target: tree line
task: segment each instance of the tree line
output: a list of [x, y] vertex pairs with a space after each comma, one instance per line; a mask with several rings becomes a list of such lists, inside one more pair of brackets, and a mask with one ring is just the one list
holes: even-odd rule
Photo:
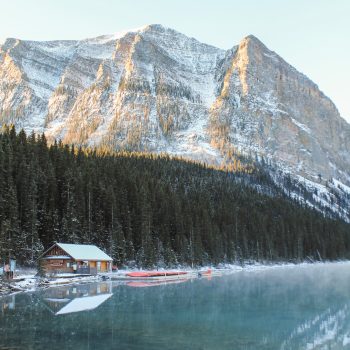
[[[326, 216], [299, 203], [276, 191], [271, 196], [256, 189], [271, 181], [264, 175], [237, 171], [217, 170], [205, 165], [168, 156], [130, 152], [106, 152], [99, 149], [84, 149], [55, 142], [49, 146], [44, 135], [26, 134], [23, 130], [17, 133], [14, 127], [4, 127], [0, 136], [0, 257], [2, 262], [9, 256], [15, 257], [20, 264], [33, 265], [43, 250], [55, 242], [96, 244], [110, 254], [118, 265], [133, 265], [141, 267], [172, 266], [177, 264], [196, 265], [227, 263], [243, 263], [248, 260], [263, 261], [301, 261], [307, 259], [337, 259], [350, 258], [350, 225], [343, 221]], [[248, 185], [254, 180], [255, 186]]]

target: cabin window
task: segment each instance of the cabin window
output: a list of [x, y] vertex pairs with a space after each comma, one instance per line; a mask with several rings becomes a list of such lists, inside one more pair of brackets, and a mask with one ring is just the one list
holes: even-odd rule
[[70, 266], [70, 263], [68, 261], [67, 263], [67, 268], [71, 267]]

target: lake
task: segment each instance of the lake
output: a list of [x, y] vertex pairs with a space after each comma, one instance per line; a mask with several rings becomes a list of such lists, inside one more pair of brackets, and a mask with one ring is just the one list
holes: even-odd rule
[[130, 283], [106, 282], [51, 288], [31, 293], [22, 293], [0, 299], [0, 349], [149, 349], [189, 349], [193, 350], [250, 349], [350, 349], [350, 263], [322, 264], [272, 268], [258, 271], [243, 271], [219, 277], [183, 280], [163, 285], [150, 285], [137, 282]]

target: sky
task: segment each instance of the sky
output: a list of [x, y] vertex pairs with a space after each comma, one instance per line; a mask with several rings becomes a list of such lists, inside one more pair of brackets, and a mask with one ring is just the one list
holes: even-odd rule
[[225, 49], [231, 48], [247, 35], [252, 34], [259, 38], [267, 47], [276, 52], [288, 62], [315, 82], [326, 95], [330, 97], [337, 106], [342, 116], [350, 123], [350, 0], [134, 0], [0, 0], [0, 44], [8, 37], [35, 40], [80, 39], [136, 28], [149, 24], [158, 23], [177, 30], [201, 41]]

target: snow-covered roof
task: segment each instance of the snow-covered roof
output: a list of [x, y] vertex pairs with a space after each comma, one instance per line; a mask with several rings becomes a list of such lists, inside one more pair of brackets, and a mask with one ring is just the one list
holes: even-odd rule
[[57, 247], [58, 246], [74, 259], [77, 260], [87, 260], [108, 261], [112, 261], [113, 259], [96, 246], [94, 245], [72, 244], [60, 243], [56, 243]]
[[46, 256], [45, 259], [50, 260], [67, 260], [71, 259], [71, 256], [65, 255], [55, 255], [51, 256]]

